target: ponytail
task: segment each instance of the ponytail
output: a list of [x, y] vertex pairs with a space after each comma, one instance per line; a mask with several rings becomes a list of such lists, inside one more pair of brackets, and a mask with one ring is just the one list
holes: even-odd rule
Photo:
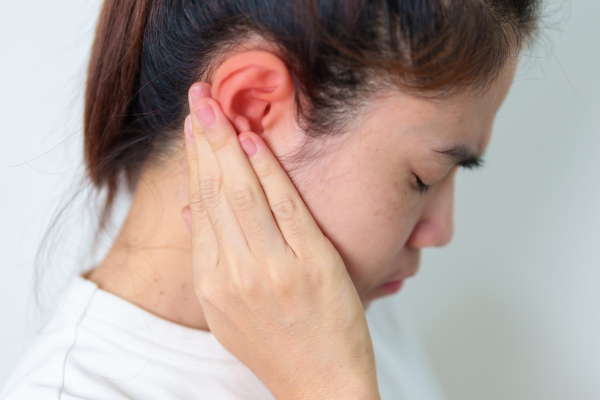
[[142, 52], [144, 44], [144, 34], [152, 0], [106, 0], [101, 10], [89, 65], [85, 100], [84, 121], [84, 159], [88, 176], [95, 187], [100, 188], [106, 185], [107, 191], [106, 203], [100, 221], [100, 230], [104, 226], [110, 215], [118, 186], [120, 173], [124, 173], [131, 186], [140, 165], [123, 156], [131, 156], [130, 146], [138, 141], [130, 135], [135, 133], [128, 129], [132, 117], [129, 110], [139, 88]]

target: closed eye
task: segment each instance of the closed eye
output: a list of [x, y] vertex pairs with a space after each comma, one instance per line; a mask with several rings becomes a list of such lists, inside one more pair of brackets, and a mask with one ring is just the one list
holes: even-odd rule
[[[471, 170], [475, 169], [482, 168], [484, 164], [484, 161], [482, 157], [475, 157], [477, 158], [472, 158], [462, 161], [458, 165], [465, 169]], [[425, 195], [431, 186], [423, 183], [419, 176], [415, 174], [416, 182], [417, 180], [417, 185], [420, 195]]]
[[[471, 170], [475, 169], [482, 168], [484, 164], [484, 161], [482, 157], [474, 157], [461, 161], [458, 165], [465, 169]], [[414, 174], [417, 182], [417, 185], [420, 195], [426, 194], [430, 187], [430, 185], [425, 185], [418, 175]]]
[[483, 160], [481, 155], [470, 150], [468, 146], [464, 145], [458, 145], [447, 148], [434, 150], [435, 153], [443, 158], [443, 162], [447, 162], [453, 165], [458, 165], [468, 169], [474, 169], [483, 165]]
[[470, 169], [475, 169], [483, 167], [484, 163], [484, 161], [482, 157], [475, 157], [477, 158], [473, 158], [465, 160], [459, 163], [459, 164], [462, 168], [472, 170]]

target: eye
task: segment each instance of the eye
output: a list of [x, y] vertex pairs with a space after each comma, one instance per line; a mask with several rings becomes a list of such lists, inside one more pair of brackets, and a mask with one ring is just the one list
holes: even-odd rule
[[426, 193], [430, 187], [430, 186], [424, 184], [420, 178], [416, 175], [415, 175], [419, 192], [422, 195], [426, 194]]

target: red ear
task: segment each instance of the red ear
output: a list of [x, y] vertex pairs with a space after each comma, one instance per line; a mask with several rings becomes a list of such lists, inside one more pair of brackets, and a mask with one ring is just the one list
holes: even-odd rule
[[216, 70], [213, 79], [211, 91], [212, 97], [218, 100], [223, 110], [239, 132], [250, 130], [256, 133], [261, 134], [272, 127], [285, 118], [292, 108], [294, 99], [292, 79], [285, 63], [276, 55], [267, 51], [253, 50], [237, 54], [224, 61]]

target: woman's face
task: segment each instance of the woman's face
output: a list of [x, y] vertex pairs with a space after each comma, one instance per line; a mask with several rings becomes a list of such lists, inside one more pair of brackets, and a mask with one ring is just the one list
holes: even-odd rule
[[[455, 175], [460, 164], [472, 162], [483, 153], [489, 142], [495, 116], [508, 92], [514, 76], [516, 61], [509, 65], [485, 94], [477, 98], [466, 95], [437, 103], [433, 103], [395, 92], [378, 96], [370, 104], [366, 113], [360, 116], [350, 131], [316, 144], [326, 146], [326, 152], [297, 173], [290, 173], [295, 184], [322, 230], [340, 252], [365, 308], [374, 299], [392, 292], [381, 287], [384, 283], [413, 276], [419, 268], [420, 248], [446, 245], [453, 236], [453, 206]], [[430, 187], [425, 193], [419, 189], [418, 179]]]

